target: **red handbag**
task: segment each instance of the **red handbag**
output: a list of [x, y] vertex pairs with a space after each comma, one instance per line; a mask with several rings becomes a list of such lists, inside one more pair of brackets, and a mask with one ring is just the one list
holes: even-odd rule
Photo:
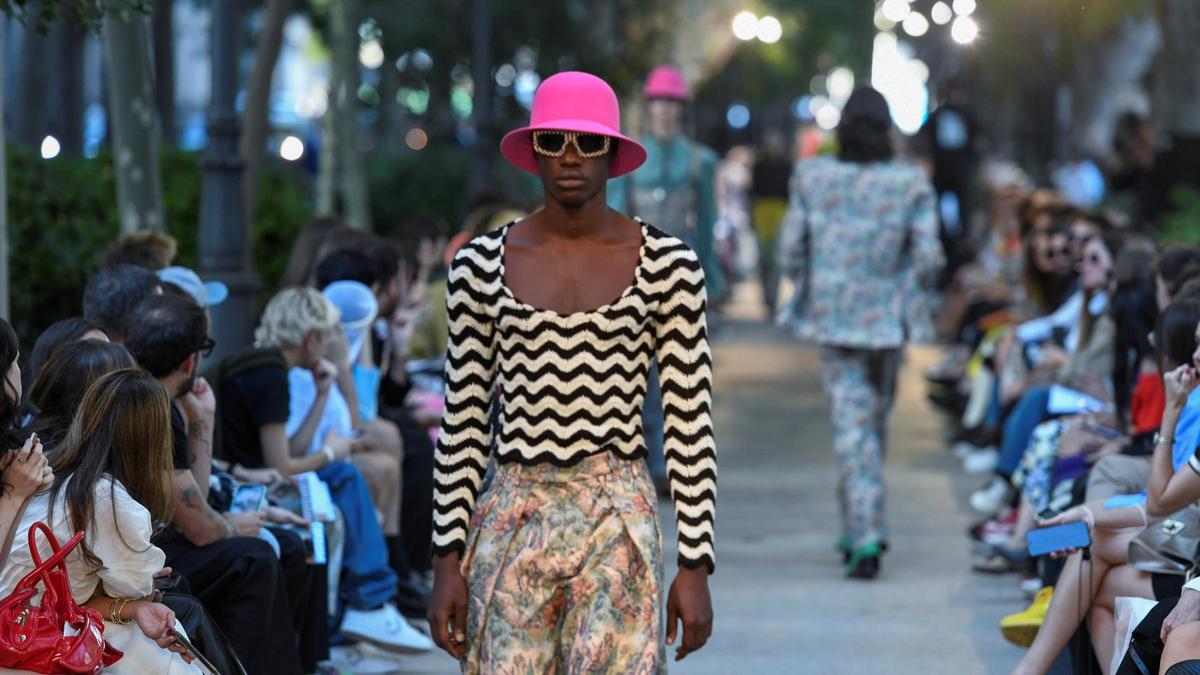
[[[82, 540], [84, 533], [80, 531], [61, 548], [49, 527], [37, 521], [29, 530], [29, 549], [36, 568], [18, 583], [12, 594], [0, 601], [0, 667], [22, 669], [40, 673], [98, 673], [121, 658], [124, 654], [107, 643], [103, 637], [104, 619], [98, 611], [78, 605], [72, 597], [69, 578], [64, 559]], [[39, 530], [49, 542], [54, 553], [44, 561], [40, 557], [35, 535]], [[45, 588], [38, 605], [31, 604], [40, 582]], [[64, 636], [64, 626], [69, 626], [77, 631], [76, 635]]]

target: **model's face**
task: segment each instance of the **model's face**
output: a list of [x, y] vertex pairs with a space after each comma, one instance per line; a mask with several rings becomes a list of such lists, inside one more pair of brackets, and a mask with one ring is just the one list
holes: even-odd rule
[[540, 176], [547, 196], [565, 208], [580, 208], [602, 193], [608, 180], [610, 159], [616, 148], [615, 141], [609, 154], [591, 158], [580, 157], [573, 144], [569, 143], [559, 157], [537, 156]]
[[666, 99], [653, 99], [648, 102], [649, 121], [652, 133], [658, 137], [674, 135], [680, 127], [684, 106], [682, 102]]

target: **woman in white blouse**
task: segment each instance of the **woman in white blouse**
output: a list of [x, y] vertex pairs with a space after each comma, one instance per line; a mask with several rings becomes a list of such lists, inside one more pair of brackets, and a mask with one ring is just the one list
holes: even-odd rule
[[[105, 618], [105, 639], [125, 656], [106, 671], [114, 673], [152, 673], [171, 674], [200, 672], [171, 634], [172, 629], [181, 631], [170, 608], [153, 601], [155, 575], [163, 569], [164, 553], [149, 542], [157, 524], [169, 522], [172, 492], [167, 481], [170, 474], [169, 404], [166, 392], [154, 378], [139, 369], [121, 369], [103, 376], [89, 388], [64, 439], [48, 456], [55, 475], [52, 487], [32, 497], [16, 529], [9, 558], [0, 573], [0, 598], [11, 593], [18, 582], [34, 568], [28, 545], [28, 531], [34, 522], [47, 522], [60, 542], [66, 542], [76, 531], [86, 531], [84, 540], [65, 560], [75, 601], [98, 610]], [[42, 558], [49, 556], [49, 545], [39, 541]]]

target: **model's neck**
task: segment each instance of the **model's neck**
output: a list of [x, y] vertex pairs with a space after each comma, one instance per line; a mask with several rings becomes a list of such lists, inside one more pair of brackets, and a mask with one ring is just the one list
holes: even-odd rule
[[561, 204], [546, 193], [542, 221], [547, 234], [571, 239], [592, 237], [608, 229], [611, 224], [611, 213], [606, 202], [606, 190], [602, 189], [578, 207]]

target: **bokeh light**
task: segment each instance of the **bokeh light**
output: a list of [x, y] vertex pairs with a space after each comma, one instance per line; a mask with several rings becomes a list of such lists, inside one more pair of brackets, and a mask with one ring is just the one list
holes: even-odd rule
[[360, 45], [358, 57], [361, 64], [365, 67], [372, 70], [380, 68], [383, 64], [385, 60], [385, 55], [381, 43], [377, 40], [369, 40]]
[[954, 20], [951, 29], [951, 36], [954, 41], [964, 45], [969, 44], [975, 40], [978, 35], [979, 29], [978, 25], [971, 17], [965, 16], [960, 16]]
[[428, 143], [428, 135], [422, 128], [412, 128], [405, 134], [405, 143], [410, 149], [419, 151], [425, 148]]
[[305, 149], [303, 142], [297, 136], [289, 135], [283, 139], [280, 145], [279, 153], [281, 158], [287, 161], [294, 161], [298, 160], [303, 156]]
[[880, 10], [882, 14], [886, 19], [895, 23], [902, 23], [911, 11], [909, 3], [905, 0], [884, 0]]
[[52, 159], [58, 156], [61, 151], [61, 144], [54, 136], [46, 135], [41, 144], [40, 151], [42, 159]]
[[840, 121], [840, 110], [834, 104], [829, 103], [817, 110], [815, 116], [816, 123], [822, 129], [827, 131], [835, 129]]
[[759, 21], [757, 16], [751, 12], [744, 11], [737, 14], [732, 21], [732, 29], [734, 34], [739, 40], [748, 41], [756, 37], [758, 29]]
[[954, 16], [951, 7], [944, 2], [940, 0], [932, 6], [930, 13], [933, 23], [939, 25], [944, 25], [950, 22]]
[[726, 120], [730, 127], [734, 129], [744, 129], [750, 124], [751, 114], [749, 109], [745, 104], [737, 103], [730, 106], [727, 111]]
[[953, 11], [960, 16], [970, 16], [976, 9], [976, 0], [953, 0]]
[[759, 40], [767, 44], [773, 44], [779, 41], [782, 36], [782, 26], [779, 20], [773, 16], [764, 16], [757, 22], [756, 29], [756, 35]]
[[909, 36], [918, 37], [925, 35], [929, 29], [930, 25], [927, 19], [919, 12], [913, 10], [905, 19], [902, 24], [904, 30]]
[[840, 104], [845, 102], [849, 97], [853, 91], [855, 80], [853, 71], [846, 67], [837, 67], [831, 71], [826, 81], [826, 85], [830, 98], [836, 103]]

